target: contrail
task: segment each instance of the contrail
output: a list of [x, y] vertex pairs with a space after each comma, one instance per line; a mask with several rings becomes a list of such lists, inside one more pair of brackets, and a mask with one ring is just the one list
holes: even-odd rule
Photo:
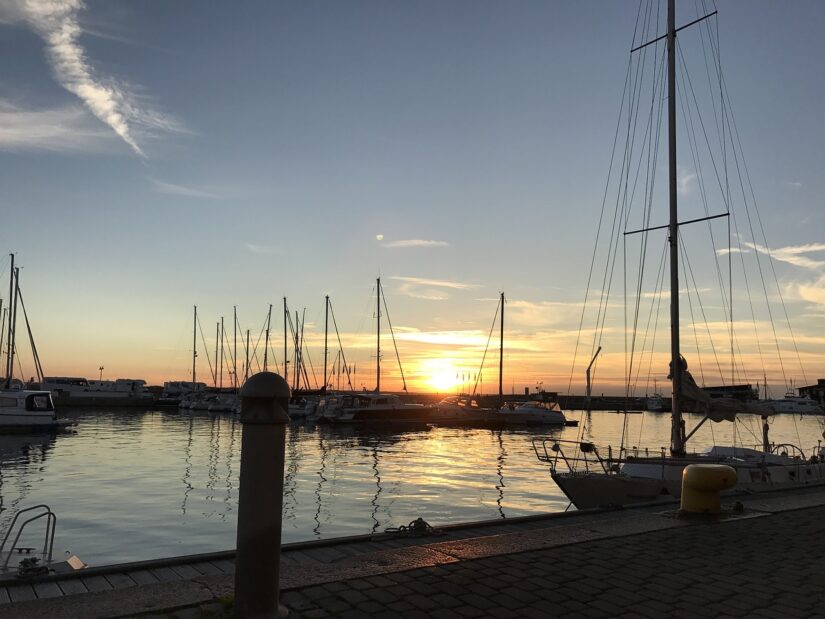
[[27, 20], [47, 44], [48, 57], [56, 78], [63, 88], [77, 96], [99, 120], [106, 124], [140, 156], [145, 158], [145, 154], [132, 135], [129, 110], [133, 108], [125, 93], [114, 85], [105, 85], [94, 76], [83, 49], [78, 40], [83, 31], [76, 16], [85, 6], [82, 0], [25, 0], [23, 10]]

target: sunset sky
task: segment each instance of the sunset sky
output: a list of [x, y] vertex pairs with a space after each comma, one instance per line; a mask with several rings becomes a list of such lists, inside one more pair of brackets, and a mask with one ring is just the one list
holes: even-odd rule
[[[506, 294], [505, 389], [567, 390], [638, 7], [633, 1], [415, 2], [116, 2], [68, 0], [5, 0], [0, 9], [0, 148], [0, 297], [8, 304], [8, 252], [15, 252], [26, 306], [46, 375], [70, 375], [143, 378], [153, 383], [191, 377], [192, 306], [197, 304], [210, 356], [221, 315], [231, 335], [233, 305], [254, 342], [273, 303], [273, 347], [278, 365], [283, 361], [282, 297], [306, 317], [305, 336], [315, 373], [321, 375], [325, 295], [330, 295], [348, 362], [356, 365], [356, 386], [375, 387], [375, 279], [380, 275], [409, 388], [453, 392], [478, 372], [501, 290]], [[736, 245], [751, 258], [760, 254], [783, 362], [779, 365], [767, 310], [755, 308], [756, 328], [738, 323], [752, 314], [744, 288], [733, 291], [738, 353], [748, 381], [761, 380], [764, 371], [777, 391], [825, 376], [825, 229], [822, 102], [825, 98], [825, 3], [809, 0], [790, 3], [734, 0], [719, 3], [718, 29], [725, 80], [771, 254], [768, 260], [762, 240], [741, 227]], [[622, 284], [615, 280], [595, 392], [620, 391], [625, 369]], [[685, 347], [718, 342], [721, 361], [705, 359], [708, 384], [719, 384], [717, 365], [730, 381], [728, 329], [711, 295], [705, 308], [710, 326], [692, 330], [686, 291], [683, 306]], [[644, 357], [638, 391], [650, 391], [667, 376], [667, 300], [661, 304], [654, 362]], [[687, 218], [699, 216], [697, 175], [680, 134], [680, 196]], [[574, 390], [580, 390], [595, 328], [588, 314], [573, 376]], [[383, 388], [401, 387], [390, 334], [383, 332]], [[497, 388], [497, 327], [482, 375], [485, 393]], [[699, 260], [697, 277], [684, 288], [717, 290], [716, 275]], [[677, 23], [697, 18], [697, 3], [679, 1]], [[18, 338], [25, 376], [34, 375], [26, 336]], [[659, 201], [651, 224], [666, 223], [667, 203]], [[685, 233], [686, 247], [698, 249], [703, 230]], [[688, 29], [679, 35], [687, 53], [699, 36]], [[762, 296], [760, 276], [751, 271], [748, 284]], [[198, 365], [199, 380], [209, 379], [203, 350]], [[648, 303], [661, 296], [654, 287], [643, 287]], [[650, 247], [659, 253], [665, 236], [656, 236]], [[657, 171], [666, 172], [664, 149]]]

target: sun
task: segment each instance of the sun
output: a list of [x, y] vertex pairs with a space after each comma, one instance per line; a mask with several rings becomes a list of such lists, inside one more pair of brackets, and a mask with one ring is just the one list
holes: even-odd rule
[[423, 361], [420, 369], [420, 373], [424, 379], [429, 388], [439, 393], [453, 391], [461, 382], [454, 364], [453, 360], [448, 358], [438, 358], [436, 359], [427, 359]]

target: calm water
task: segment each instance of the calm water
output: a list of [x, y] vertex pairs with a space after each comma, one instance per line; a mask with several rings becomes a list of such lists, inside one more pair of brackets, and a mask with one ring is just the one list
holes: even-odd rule
[[[67, 414], [78, 422], [74, 433], [55, 436], [0, 436], [0, 532], [5, 531], [15, 510], [45, 502], [58, 514], [55, 554], [69, 549], [93, 565], [234, 548], [242, 426], [233, 416], [166, 412], [115, 412], [87, 410]], [[568, 503], [533, 452], [531, 438], [551, 435], [548, 431], [439, 428], [375, 432], [343, 427], [291, 425], [287, 434], [283, 538], [287, 542], [373, 532], [408, 523], [420, 515], [433, 525], [562, 511]], [[626, 444], [656, 447], [668, 444], [669, 416], [647, 413], [627, 415]], [[822, 433], [820, 419], [783, 416], [774, 421], [771, 436], [775, 442], [800, 443], [807, 452]], [[593, 413], [584, 427], [584, 436], [601, 444], [620, 443], [625, 417], [614, 413]], [[691, 440], [696, 449], [716, 443], [731, 444], [734, 424], [707, 424]], [[746, 419], [735, 426], [737, 444], [753, 445], [759, 441], [759, 419]], [[553, 435], [577, 440], [579, 428], [566, 428]], [[697, 419], [687, 421], [690, 429]]]

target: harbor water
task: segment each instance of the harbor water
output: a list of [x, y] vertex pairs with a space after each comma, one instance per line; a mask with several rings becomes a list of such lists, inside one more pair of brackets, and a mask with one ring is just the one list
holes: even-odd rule
[[[236, 416], [172, 411], [110, 411], [92, 409], [60, 412], [77, 423], [72, 432], [56, 435], [0, 435], [0, 532], [5, 531], [16, 511], [43, 502], [57, 513], [56, 557], [69, 550], [94, 565], [230, 549], [234, 547], [242, 428]], [[547, 466], [536, 459], [532, 440], [547, 437], [593, 440], [600, 445], [643, 445], [657, 449], [668, 444], [670, 422], [668, 414], [594, 412], [589, 415], [573, 412], [567, 418], [581, 420], [581, 426], [551, 431], [545, 428], [499, 430], [449, 427], [389, 428], [379, 429], [291, 424], [287, 432], [283, 534], [283, 542], [290, 542], [378, 532], [422, 517], [433, 526], [563, 511], [569, 502], [551, 480]], [[755, 445], [761, 441], [760, 419], [746, 417], [734, 424], [705, 424], [691, 441], [694, 450], [718, 444]], [[822, 435], [822, 418], [784, 416], [772, 420], [771, 440], [801, 445], [808, 457]], [[698, 417], [688, 416], [688, 429], [698, 421]]]

